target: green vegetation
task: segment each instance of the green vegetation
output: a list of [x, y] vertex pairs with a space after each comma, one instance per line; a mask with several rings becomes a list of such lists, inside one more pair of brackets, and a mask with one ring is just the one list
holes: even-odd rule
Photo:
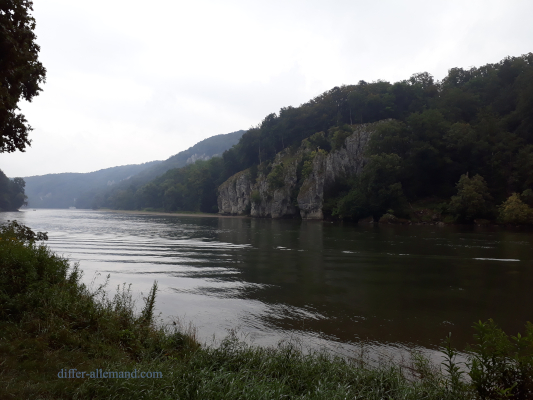
[[15, 178], [12, 180], [6, 177], [2, 170], [0, 170], [0, 211], [15, 211], [19, 209], [22, 205], [26, 204], [27, 197], [24, 190], [25, 186], [25, 181], [21, 178]]
[[[179, 199], [190, 198], [201, 199], [201, 210], [216, 210], [216, 189], [205, 186], [207, 174], [212, 185], [218, 185], [236, 173], [249, 168], [269, 178], [272, 187], [280, 187], [279, 171], [270, 171], [275, 155], [286, 148], [303, 159], [298, 166], [298, 188], [313, 169], [309, 152], [328, 153], [342, 148], [347, 137], [357, 128], [355, 124], [383, 121], [370, 139], [366, 153], [369, 161], [360, 177], [348, 177], [324, 194], [325, 212], [341, 218], [357, 219], [372, 215], [375, 220], [392, 208], [396, 216], [418, 220], [414, 212], [418, 203], [439, 198], [439, 207], [425, 212], [438, 216], [437, 220], [464, 222], [497, 218], [498, 207], [514, 193], [524, 193], [533, 188], [533, 121], [531, 114], [533, 99], [533, 52], [519, 57], [508, 57], [500, 62], [470, 69], [452, 68], [444, 79], [437, 83], [428, 72], [416, 74], [405, 80], [394, 83], [379, 81], [370, 83], [361, 81], [356, 85], [336, 87], [300, 106], [282, 108], [278, 114], [270, 114], [259, 125], [248, 130], [234, 147], [224, 152], [221, 161], [195, 168], [187, 167], [181, 172], [169, 172], [168, 179], [159, 179], [149, 186], [124, 194], [122, 200], [114, 203], [117, 208], [142, 207], [198, 209], [198, 201], [188, 202]], [[209, 173], [199, 175], [202, 182], [192, 183], [197, 177], [196, 169], [208, 169]], [[467, 205], [474, 198], [477, 206]], [[144, 201], [137, 201], [142, 191]], [[201, 192], [210, 196], [196, 193], [201, 186]], [[128, 204], [126, 197], [134, 197]]]
[[[363, 354], [353, 359], [341, 358], [317, 351], [305, 352], [295, 343], [281, 343], [275, 348], [253, 347], [238, 340], [235, 334], [230, 335], [217, 347], [200, 346], [194, 338], [194, 331], [159, 326], [153, 322], [157, 283], [146, 295], [144, 308], [137, 314], [129, 287], [122, 285], [112, 299], [106, 295], [105, 284], [91, 291], [80, 282], [81, 273], [77, 265], [69, 266], [68, 260], [59, 257], [38, 241], [47, 239], [46, 234], [35, 232], [13, 221], [0, 229], [0, 398], [76, 399], [81, 398], [106, 399], [182, 398], [187, 399], [269, 399], [273, 398], [324, 399], [362, 398], [369, 399], [530, 399], [533, 392], [533, 325], [528, 322], [524, 336], [509, 337], [491, 321], [475, 324], [475, 343], [468, 349], [466, 369], [455, 362], [457, 353], [449, 338], [444, 347], [445, 360], [441, 366], [433, 365], [420, 354], [414, 353], [408, 363], [385, 361], [372, 364]], [[62, 379], [58, 377], [59, 371], [72, 368], [82, 371], [146, 371], [161, 372], [162, 377], [149, 379], [92, 378]]]
[[0, 149], [0, 153], [22, 151], [32, 142], [28, 139], [28, 133], [33, 129], [28, 124], [26, 118], [19, 112], [18, 102], [22, 99], [30, 102], [41, 91], [40, 84], [45, 82], [46, 70], [38, 60], [38, 54], [41, 48], [36, 44], [35, 21], [29, 12], [34, 10], [32, 0], [11, 0], [6, 2], [2, 2], [0, 16]]
[[490, 208], [492, 199], [489, 193], [485, 180], [479, 175], [469, 178], [467, 174], [461, 176], [460, 180], [457, 184], [457, 195], [452, 197], [449, 206], [449, 210], [458, 217], [460, 221], [469, 222], [474, 220], [474, 218], [482, 218], [490, 216], [491, 212]]
[[333, 215], [338, 215], [341, 217], [348, 215], [357, 219], [371, 215], [377, 220], [390, 209], [400, 210], [405, 209], [406, 202], [401, 182], [399, 182], [399, 175], [401, 168], [401, 160], [399, 156], [393, 153], [388, 155], [384, 153], [379, 155], [371, 155], [369, 161], [362, 173], [351, 186], [353, 187], [348, 194], [340, 199], [336, 208], [333, 209]]
[[[500, 222], [508, 224], [533, 224], [533, 209], [526, 204], [523, 203], [521, 199], [519, 194], [513, 193], [499, 208], [499, 218]], [[523, 197], [527, 198], [527, 194]]]

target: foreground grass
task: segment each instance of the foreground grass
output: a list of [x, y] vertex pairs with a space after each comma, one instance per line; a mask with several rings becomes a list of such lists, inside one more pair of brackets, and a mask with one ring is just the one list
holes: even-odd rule
[[[318, 352], [306, 354], [293, 344], [284, 343], [275, 348], [251, 347], [230, 334], [217, 348], [199, 346], [192, 333], [154, 325], [153, 312], [157, 288], [155, 284], [144, 300], [144, 308], [137, 314], [128, 286], [119, 287], [113, 299], [107, 296], [103, 286], [91, 291], [80, 282], [80, 272], [76, 266], [70, 267], [67, 260], [58, 257], [45, 246], [35, 244], [36, 236], [26, 228], [14, 224], [0, 229], [0, 399], [274, 399], [416, 399], [531, 398], [531, 390], [519, 392], [517, 384], [507, 391], [507, 382], [500, 386], [494, 373], [485, 386], [489, 392], [481, 392], [474, 384], [466, 384], [453, 361], [453, 349], [448, 347], [449, 354], [446, 374], [420, 356], [415, 356], [409, 365], [403, 366], [389, 362], [371, 368], [363, 359], [349, 360]], [[75, 368], [79, 371], [130, 371], [160, 372], [162, 377], [145, 379], [97, 378], [59, 379], [58, 372]], [[530, 365], [527, 357], [522, 376], [528, 377]], [[533, 341], [521, 343], [527, 348]]]

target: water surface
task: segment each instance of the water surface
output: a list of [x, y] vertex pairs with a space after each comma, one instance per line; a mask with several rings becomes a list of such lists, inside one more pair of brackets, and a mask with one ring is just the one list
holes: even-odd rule
[[472, 340], [472, 322], [492, 318], [509, 333], [521, 332], [526, 321], [533, 321], [533, 235], [532, 231], [473, 227], [402, 226], [378, 226], [314, 221], [178, 216], [137, 215], [83, 210], [39, 210], [0, 214], [0, 221], [16, 219], [36, 230], [49, 232], [48, 246], [79, 263], [88, 284], [100, 273], [99, 283], [110, 273], [111, 288], [124, 282], [131, 283], [136, 296], [147, 292], [155, 279], [161, 289], [157, 301], [157, 308], [164, 318], [177, 317], [195, 324], [202, 340], [209, 341], [212, 336], [223, 337], [229, 329], [237, 329], [251, 341], [264, 345], [276, 344], [280, 339], [299, 338], [306, 346], [325, 347], [348, 354], [364, 343], [377, 351], [417, 348], [431, 352], [437, 350], [449, 331], [459, 347]]

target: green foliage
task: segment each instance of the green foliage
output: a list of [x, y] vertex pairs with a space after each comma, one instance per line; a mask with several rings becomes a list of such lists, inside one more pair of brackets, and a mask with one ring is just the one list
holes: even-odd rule
[[11, 180], [6, 177], [4, 173], [0, 169], [0, 211], [16, 211], [22, 206], [27, 204], [26, 199], [28, 198], [25, 194], [25, 181], [21, 178], [15, 178]]
[[455, 396], [460, 397], [460, 393], [465, 391], [466, 386], [461, 378], [464, 373], [461, 369], [459, 365], [455, 360], [457, 355], [458, 355], [458, 351], [452, 347], [451, 338], [451, 334], [450, 332], [445, 341], [443, 350], [444, 356], [444, 360], [442, 364], [444, 369], [447, 373], [447, 382], [446, 382], [448, 390]]
[[331, 146], [332, 150], [339, 150], [344, 146], [346, 138], [352, 134], [354, 129], [349, 125], [343, 125], [345, 126], [332, 128], [328, 132], [328, 134], [331, 138]]
[[324, 150], [328, 152], [332, 149], [329, 141], [325, 133], [322, 131], [316, 133], [312, 135], [308, 138], [303, 140], [302, 143], [307, 149], [316, 151], [320, 149]]
[[134, 191], [129, 197], [131, 202], [127, 203], [128, 197], [121, 201], [117, 199], [113, 202], [114, 208], [125, 209], [129, 204], [136, 209], [150, 207], [164, 210], [168, 212], [177, 211], [198, 211], [211, 213], [218, 211], [217, 202], [217, 188], [225, 179], [222, 159], [217, 156], [207, 161], [198, 161], [183, 168], [173, 169], [151, 182]]
[[7, 223], [0, 226], [0, 239], [5, 240], [16, 240], [22, 243], [33, 243], [36, 241], [44, 241], [48, 240], [47, 232], [38, 232], [36, 233], [25, 225], [21, 224], [15, 220], [13, 221], [8, 221]]
[[32, 129], [23, 115], [17, 112], [19, 100], [23, 99], [29, 102], [41, 91], [40, 84], [45, 82], [46, 70], [38, 60], [38, 54], [41, 48], [36, 44], [35, 21], [30, 12], [34, 10], [32, 0], [12, 0], [3, 3], [0, 7], [0, 107], [0, 153], [22, 151], [32, 142], [28, 138], [28, 132]]
[[402, 165], [402, 159], [396, 154], [389, 154], [383, 153], [379, 155], [371, 155], [369, 161], [362, 173], [353, 184], [353, 188], [347, 195], [340, 199], [338, 205], [333, 211], [333, 215], [352, 218], [356, 220], [371, 215], [376, 221], [390, 209], [395, 209], [401, 216], [406, 203], [401, 181], [399, 182]]
[[533, 324], [527, 322], [525, 336], [518, 334], [514, 337], [510, 337], [498, 327], [491, 319], [484, 323], [480, 321], [473, 326], [476, 331], [475, 337], [475, 344], [469, 348], [469, 374], [478, 399], [530, 399], [533, 392]]
[[270, 188], [273, 190], [279, 189], [283, 187], [285, 183], [284, 180], [284, 167], [283, 163], [281, 163], [272, 168], [272, 170], [269, 175], [268, 173], [267, 180]]
[[468, 222], [472, 221], [476, 218], [482, 218], [490, 215], [492, 206], [492, 198], [490, 194], [486, 183], [482, 176], [478, 174], [471, 178], [468, 177], [468, 174], [463, 174], [460, 178], [456, 186], [458, 194], [452, 197], [449, 207], [449, 211], [457, 217], [459, 221]]
[[499, 218], [500, 222], [508, 224], [529, 224], [533, 223], [533, 209], [526, 204], [522, 202], [519, 194], [513, 193], [503, 204], [498, 207], [499, 211]]

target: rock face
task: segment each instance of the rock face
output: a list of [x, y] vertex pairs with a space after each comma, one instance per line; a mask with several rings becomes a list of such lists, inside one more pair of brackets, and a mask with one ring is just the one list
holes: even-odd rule
[[291, 197], [292, 192], [297, 184], [297, 167], [299, 159], [298, 157], [292, 162], [287, 163], [288, 152], [286, 151], [277, 154], [276, 158], [272, 165], [273, 168], [279, 165], [283, 165], [283, 185], [281, 188], [271, 189], [267, 179], [263, 174], [259, 176], [256, 183], [253, 188], [260, 196], [260, 200], [252, 202], [251, 211], [250, 215], [254, 217], [266, 217], [277, 218], [290, 217], [298, 215], [298, 211]]
[[[218, 204], [220, 214], [238, 215], [249, 214], [254, 217], [266, 217], [277, 218], [298, 216], [298, 211], [303, 219], [323, 219], [324, 192], [333, 186], [338, 179], [358, 175], [362, 170], [365, 164], [364, 152], [370, 137], [379, 123], [358, 125], [352, 134], [347, 137], [342, 148], [328, 153], [323, 150], [313, 151], [302, 146], [295, 155], [291, 155], [288, 150], [278, 153], [272, 164], [272, 169], [280, 165], [283, 171], [282, 178], [282, 184], [273, 188], [267, 176], [260, 174], [254, 182], [251, 181], [251, 174], [249, 170], [242, 171], [231, 177], [219, 187]], [[298, 179], [298, 168], [302, 166], [303, 160], [312, 156], [312, 167], [307, 177]]]
[[251, 175], [249, 169], [236, 174], [231, 177], [221, 185], [219, 187], [219, 194], [217, 200], [219, 211], [222, 214], [241, 215], [249, 213], [250, 209], [251, 179]]

